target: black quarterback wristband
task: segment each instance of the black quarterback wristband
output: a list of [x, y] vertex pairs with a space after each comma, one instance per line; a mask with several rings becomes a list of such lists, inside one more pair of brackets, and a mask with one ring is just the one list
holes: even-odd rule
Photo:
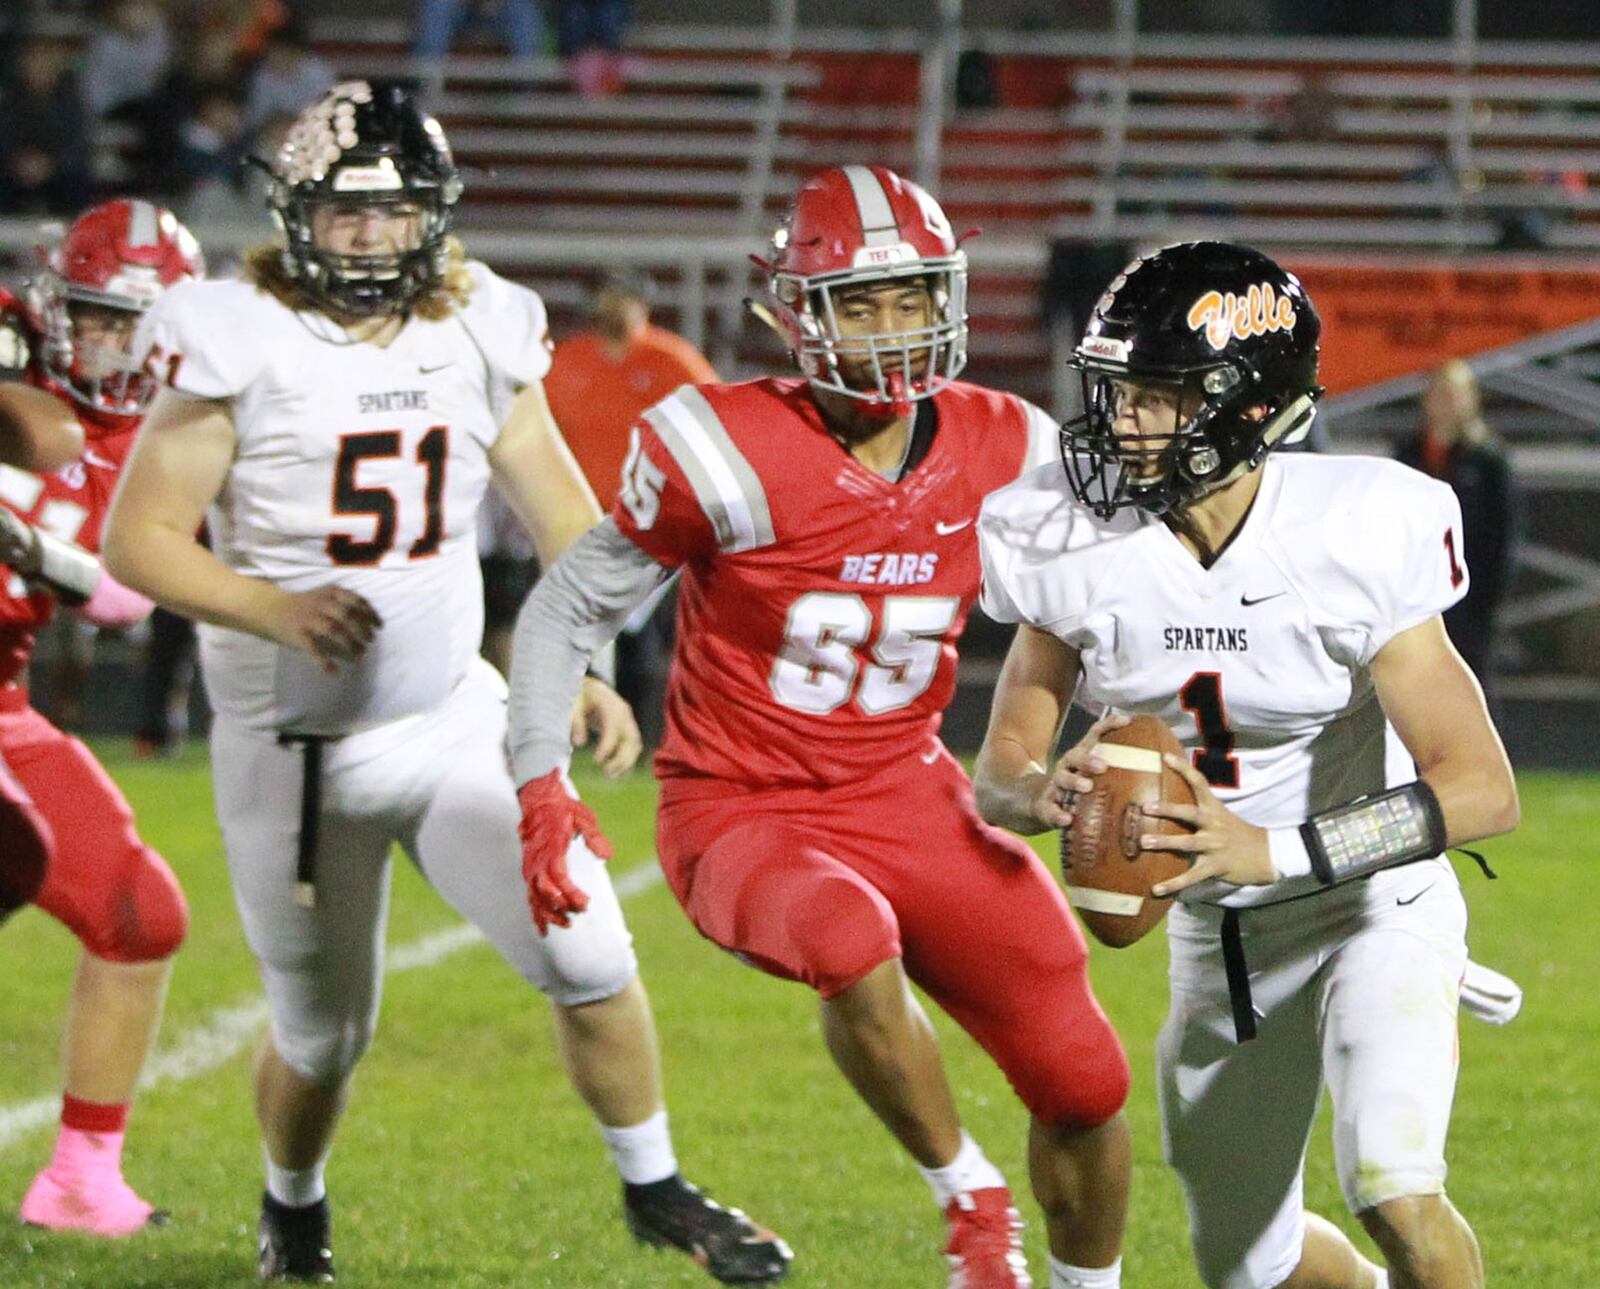
[[1310, 860], [1312, 872], [1323, 885], [1330, 886], [1360, 878], [1380, 870], [1438, 855], [1446, 849], [1447, 837], [1443, 814], [1435, 793], [1426, 782], [1419, 780], [1402, 787], [1371, 795], [1312, 816], [1299, 829]]

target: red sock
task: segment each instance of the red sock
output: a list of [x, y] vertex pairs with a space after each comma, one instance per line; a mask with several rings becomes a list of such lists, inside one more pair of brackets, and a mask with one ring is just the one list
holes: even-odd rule
[[68, 1129], [82, 1132], [106, 1134], [124, 1132], [130, 1108], [129, 1103], [105, 1104], [81, 1100], [68, 1093], [63, 1095], [62, 1126]]

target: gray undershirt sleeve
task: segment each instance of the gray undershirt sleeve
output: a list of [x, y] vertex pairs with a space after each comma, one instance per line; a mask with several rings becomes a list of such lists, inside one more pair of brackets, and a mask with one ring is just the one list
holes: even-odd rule
[[515, 629], [511, 664], [508, 738], [514, 778], [518, 786], [567, 765], [571, 755], [570, 728], [572, 715], [590, 659], [612, 640], [634, 611], [671, 573], [625, 537], [609, 517], [574, 542], [545, 573], [523, 605]]

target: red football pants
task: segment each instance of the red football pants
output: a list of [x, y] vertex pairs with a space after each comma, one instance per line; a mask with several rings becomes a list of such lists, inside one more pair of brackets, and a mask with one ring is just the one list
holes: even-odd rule
[[931, 765], [912, 755], [863, 783], [830, 788], [747, 791], [734, 784], [679, 780], [663, 783], [657, 843], [668, 882], [697, 929], [710, 940], [770, 974], [806, 983], [826, 999], [841, 993], [885, 961], [900, 957], [907, 973], [992, 1056], [1029, 1110], [1044, 1123], [1098, 1124], [1113, 1116], [1126, 1100], [1130, 1072], [1121, 1045], [1088, 985], [1085, 941], [1057, 885], [1029, 846], [979, 819], [970, 783], [958, 763], [942, 747]]
[[138, 838], [131, 809], [110, 777], [81, 742], [61, 732], [27, 704], [23, 690], [0, 690], [0, 754], [52, 828], [55, 844], [51, 862], [33, 902], [68, 927], [92, 955], [115, 962], [142, 962], [164, 959], [176, 951], [187, 932], [187, 909], [181, 889], [166, 862]]

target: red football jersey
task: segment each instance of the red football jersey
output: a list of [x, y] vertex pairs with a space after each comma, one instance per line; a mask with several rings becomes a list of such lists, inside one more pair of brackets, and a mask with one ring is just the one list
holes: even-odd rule
[[828, 785], [859, 779], [896, 758], [926, 750], [954, 690], [958, 639], [979, 588], [980, 570], [975, 524], [982, 498], [1055, 452], [1056, 426], [1050, 417], [1013, 396], [957, 382], [935, 396], [936, 429], [926, 456], [897, 483], [859, 464], [828, 432], [803, 379], [686, 386], [644, 414], [612, 517], [626, 535], [659, 562], [683, 569], [674, 660], [667, 698], [665, 739], [655, 761], [659, 777], [706, 776], [755, 786]]
[[[102, 527], [119, 473], [133, 445], [137, 429], [106, 431], [84, 421], [87, 443], [81, 458], [52, 474], [41, 476], [0, 465], [0, 502], [40, 529], [60, 539], [97, 552]], [[22, 671], [33, 648], [37, 631], [52, 619], [57, 601], [48, 593], [30, 594], [21, 577], [1, 567], [4, 584], [0, 586], [0, 684], [11, 684]]]

